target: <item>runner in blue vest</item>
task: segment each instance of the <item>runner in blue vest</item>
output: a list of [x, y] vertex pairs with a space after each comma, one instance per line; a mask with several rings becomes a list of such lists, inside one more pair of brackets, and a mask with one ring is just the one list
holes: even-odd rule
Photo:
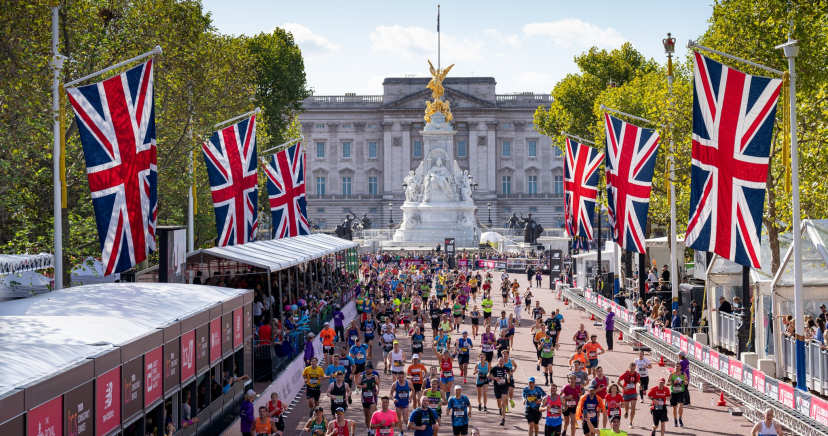
[[406, 379], [405, 373], [398, 373], [396, 381], [391, 386], [390, 396], [394, 399], [394, 405], [400, 422], [407, 426], [409, 416], [408, 409], [409, 411], [410, 398], [413, 392], [413, 387], [410, 381]]
[[471, 415], [471, 411], [470, 402], [467, 396], [462, 395], [462, 386], [454, 386], [454, 393], [455, 395], [448, 400], [447, 411], [450, 414], [451, 418], [454, 435], [468, 435], [468, 426]]
[[529, 428], [529, 434], [538, 435], [538, 427], [541, 417], [540, 407], [542, 398], [545, 396], [544, 390], [535, 384], [535, 377], [528, 377], [529, 386], [524, 387], [522, 395], [525, 407], [525, 415]]
[[472, 340], [468, 336], [468, 331], [462, 331], [462, 337], [457, 339], [455, 348], [459, 366], [460, 366], [460, 371], [463, 378], [463, 383], [467, 383], [466, 379], [470, 355], [470, 350], [473, 346]]

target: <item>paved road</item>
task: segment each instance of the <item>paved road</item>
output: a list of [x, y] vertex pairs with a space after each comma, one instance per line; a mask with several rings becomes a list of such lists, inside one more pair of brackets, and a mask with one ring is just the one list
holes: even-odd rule
[[[492, 391], [489, 387], [489, 412], [478, 412], [476, 408], [477, 400], [473, 377], [468, 377], [468, 383], [462, 383], [462, 378], [455, 376], [455, 385], [459, 383], [473, 405], [470, 427], [478, 429], [481, 435], [527, 435], [528, 428], [519, 399], [523, 387], [527, 385], [529, 377], [534, 376], [543, 384], [543, 374], [536, 370], [535, 354], [529, 330], [532, 322], [526, 312], [516, 334], [512, 358], [518, 360], [515, 395], [517, 407], [508, 413], [505, 427], [498, 426], [500, 419]], [[725, 408], [711, 405], [711, 399], [718, 400], [718, 394], [701, 392], [691, 387], [691, 407], [684, 409], [684, 428], [672, 427], [672, 415], [667, 425], [667, 435], [739, 435], [748, 434], [752, 425], [746, 418], [732, 417]], [[556, 354], [554, 369], [554, 379], [557, 385], [563, 386], [569, 357], [574, 351], [574, 345], [571, 339], [580, 323], [584, 323], [588, 332], [598, 332], [599, 342], [607, 348], [602, 327], [595, 326], [578, 310], [571, 310], [561, 302], [556, 300], [548, 288], [548, 282], [545, 276], [542, 289], [533, 287], [534, 301], [538, 301], [549, 312], [559, 308], [564, 316], [561, 348]], [[612, 381], [616, 381], [637, 356], [629, 344], [615, 342], [615, 350], [602, 355], [599, 360], [604, 372]], [[630, 430], [628, 421], [622, 419], [622, 429], [632, 435], [649, 436], [652, 422], [648, 404], [638, 403], [634, 422], [635, 428]], [[286, 419], [286, 434], [299, 434], [308, 418], [309, 411], [302, 391], [295, 407]], [[347, 413], [347, 418], [357, 421], [357, 435], [367, 435], [361, 408], [355, 402]], [[651, 388], [659, 377], [668, 377], [668, 370], [654, 365], [650, 375]], [[402, 346], [410, 360], [410, 339], [400, 329], [397, 334]], [[497, 315], [503, 309], [512, 314], [515, 308], [510, 304], [504, 309], [497, 291], [493, 313]], [[387, 394], [391, 381], [390, 376], [381, 374], [381, 395]], [[427, 348], [423, 363], [428, 367], [438, 364], [436, 358]], [[439, 435], [451, 435], [450, 422], [447, 421]], [[528, 285], [525, 275], [512, 275], [518, 277], [523, 291]], [[493, 289], [499, 289], [500, 273], [496, 272]], [[326, 418], [330, 420], [328, 400], [323, 400]], [[382, 358], [375, 343], [375, 365]], [[468, 321], [463, 326], [471, 333], [471, 328]], [[475, 354], [473, 350], [471, 363], [476, 362]], [[543, 435], [543, 419], [540, 426], [540, 434]], [[381, 373], [382, 365], [376, 365], [376, 369]], [[455, 374], [459, 371], [455, 364]], [[430, 342], [430, 331], [427, 338]]]

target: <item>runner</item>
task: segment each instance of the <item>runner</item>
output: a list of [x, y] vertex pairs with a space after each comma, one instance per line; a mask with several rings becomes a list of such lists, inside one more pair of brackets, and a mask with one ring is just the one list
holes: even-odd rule
[[584, 324], [579, 324], [579, 328], [573, 335], [572, 339], [575, 343], [576, 347], [583, 346], [581, 345], [585, 344], [589, 336], [585, 329]]
[[401, 372], [397, 374], [397, 378], [391, 386], [390, 397], [394, 398], [394, 405], [399, 422], [407, 427], [407, 422], [409, 415], [408, 411], [411, 397], [414, 392], [414, 388], [411, 382], [407, 380], [405, 374]]
[[564, 411], [563, 409], [564, 424], [563, 433], [566, 433], [567, 429], [569, 429], [571, 435], [575, 436], [577, 404], [580, 398], [582, 389], [581, 385], [577, 383], [577, 377], [572, 374], [567, 376], [569, 383], [562, 390], [562, 394], [564, 398]]
[[467, 383], [467, 373], [470, 356], [470, 349], [473, 348], [473, 344], [472, 340], [468, 338], [468, 332], [464, 331], [462, 333], [462, 337], [457, 339], [455, 348], [461, 375], [463, 378], [463, 383]]
[[373, 369], [373, 365], [371, 361], [368, 361], [365, 365], [366, 370], [359, 375], [359, 385], [361, 389], [361, 401], [363, 406], [364, 418], [366, 426], [370, 426], [370, 421], [373, 414], [376, 411], [377, 397], [380, 381], [378, 372]]
[[[481, 305], [483, 309], [483, 314], [484, 322], [488, 328], [489, 327], [492, 314], [493, 301], [492, 301], [488, 292], [485, 292]], [[485, 285], [484, 286], [488, 285], [488, 283]]]
[[538, 424], [539, 424], [541, 417], [540, 407], [543, 398], [546, 394], [543, 389], [536, 385], [534, 377], [528, 377], [528, 386], [524, 387], [522, 394], [523, 402], [525, 406], [525, 415], [528, 425], [528, 436], [538, 436], [539, 428]]
[[516, 290], [513, 297], [514, 311], [515, 318], [517, 323], [519, 324], [521, 320], [522, 308], [522, 298], [518, 290]]
[[541, 320], [535, 320], [533, 325], [531, 327], [530, 332], [532, 337], [534, 348], [536, 352], [536, 358], [538, 359], [538, 363], [536, 369], [538, 371], [540, 371], [540, 352], [539, 343], [541, 339], [545, 337], [545, 332], [546, 328], [541, 324]]
[[347, 343], [349, 347], [354, 346], [359, 338], [359, 331], [356, 324], [356, 320], [352, 320], [349, 325], [349, 328], [347, 332]]
[[430, 388], [424, 391], [424, 396], [428, 403], [428, 407], [434, 411], [437, 415], [437, 419], [440, 419], [442, 415], [442, 406], [446, 404], [443, 392], [440, 388], [440, 381], [436, 378], [430, 379]]
[[660, 427], [660, 432], [661, 436], [665, 436], [665, 424], [668, 420], [667, 410], [665, 406], [667, 400], [671, 395], [670, 389], [665, 386], [666, 382], [665, 378], [660, 378], [657, 386], [651, 389], [648, 394], [648, 398], [652, 399], [651, 412], [653, 419], [653, 424], [651, 436], [655, 436], [656, 430]]
[[412, 357], [412, 364], [408, 366], [407, 373], [411, 380], [413, 386], [415, 399], [413, 403], [418, 405], [424, 381], [427, 378], [426, 367], [420, 363], [420, 358], [419, 354], [414, 354]]
[[539, 410], [546, 413], [544, 436], [561, 436], [562, 432], [563, 420], [562, 416], [563, 400], [557, 392], [557, 385], [551, 381], [550, 392], [546, 397], [543, 404]]
[[605, 351], [601, 345], [597, 341], [597, 335], [594, 334], [590, 336], [590, 341], [583, 345], [583, 349], [585, 353], [588, 360], [587, 370], [589, 375], [593, 375], [594, 371], [598, 366], [598, 356], [605, 353]]
[[583, 351], [583, 347], [577, 344], [575, 353], [570, 357], [569, 362], [570, 367], [573, 368], [576, 362], [580, 364], [579, 368], [585, 368], [587, 364], [587, 360], [586, 356]]
[[584, 436], [592, 434], [592, 430], [598, 426], [598, 417], [605, 412], [605, 407], [602, 399], [595, 394], [595, 387], [589, 386], [587, 389], [587, 394], [581, 397], [577, 406], [576, 419], [582, 422]]
[[341, 364], [340, 357], [338, 354], [335, 354], [331, 356], [333, 361], [325, 368], [325, 376], [324, 378], [328, 380], [330, 384], [334, 382], [335, 376], [337, 372], [342, 372], [344, 376], [346, 370], [345, 366]]
[[[383, 436], [393, 436], [393, 429], [396, 427], [402, 431], [402, 426], [401, 422], [398, 418], [398, 413], [394, 411], [389, 410], [389, 406], [390, 400], [388, 396], [383, 396], [381, 399], [381, 409], [373, 413], [369, 427], [368, 435]], [[370, 429], [375, 429], [376, 431], [372, 433]]]
[[652, 368], [652, 364], [650, 360], [645, 357], [645, 352], [642, 350], [640, 350], [638, 359], [634, 360], [636, 367], [638, 373], [640, 377], [640, 388], [639, 392], [642, 404], [644, 401], [644, 397], [649, 388], [649, 377], [648, 370]]
[[493, 358], [496, 342], [495, 335], [491, 331], [491, 326], [487, 324], [486, 326], [486, 330], [481, 336], [481, 348], [486, 357], [487, 362], [491, 363]]
[[388, 359], [386, 363], [386, 367], [390, 362], [391, 373], [396, 375], [397, 374], [404, 374], [406, 358], [404, 352], [401, 348], [398, 341], [394, 340], [392, 344], [392, 349], [389, 353]]
[[440, 371], [440, 388], [447, 393], [451, 392], [452, 386], [454, 381], [453, 370], [453, 364], [450, 352], [447, 349], [442, 351], [442, 353], [438, 352], [437, 348], [433, 347], [434, 351], [439, 363]]
[[617, 418], [620, 422], [621, 414], [621, 408], [624, 402], [620, 387], [614, 383], [609, 386], [609, 389], [604, 399], [606, 407], [606, 413], [604, 416], [602, 427], [606, 427], [607, 423], [607, 419], [609, 419], [610, 423]]
[[584, 388], [588, 384], [589, 380], [587, 373], [581, 369], [581, 362], [577, 360], [573, 362], [573, 369], [568, 375], [576, 376], [576, 382], [580, 387]]
[[[532, 310], [532, 315], [533, 319], [542, 321], [543, 317], [546, 313], [546, 310], [540, 306], [540, 301], [536, 301], [535, 306]], [[530, 307], [528, 301], [527, 303], [527, 308]]]
[[310, 435], [315, 436], [325, 436], [327, 431], [327, 422], [324, 416], [324, 409], [321, 407], [317, 407], [311, 410], [311, 414], [313, 417], [309, 419], [305, 426], [305, 431], [309, 431]]
[[636, 410], [636, 402], [637, 398], [636, 391], [637, 384], [641, 382], [641, 378], [638, 372], [636, 372], [636, 363], [631, 363], [629, 366], [627, 371], [619, 377], [618, 384], [622, 387], [624, 406], [624, 418], [630, 417], [630, 428], [634, 428], [633, 421]]
[[335, 354], [334, 346], [334, 342], [336, 337], [336, 333], [334, 329], [330, 328], [330, 323], [326, 321], [323, 325], [323, 329], [320, 331], [319, 335], [322, 341], [323, 351], [324, 365], [329, 365], [331, 361], [331, 356]]
[[268, 416], [272, 419], [277, 430], [277, 434], [281, 435], [282, 432], [284, 432], [285, 426], [283, 415], [287, 408], [287, 405], [279, 399], [278, 393], [272, 392], [270, 401], [268, 403]]
[[351, 395], [351, 389], [344, 381], [344, 373], [338, 371], [335, 376], [335, 380], [329, 384], [327, 391], [328, 398], [330, 399], [332, 416], [336, 416], [336, 410], [340, 408], [347, 411], [348, 405], [352, 402]]
[[[605, 376], [603, 372], [603, 368], [599, 366], [595, 371], [595, 377], [591, 380], [590, 385], [594, 386], [596, 390], [596, 395], [603, 399], [605, 398], [610, 381], [608, 377]], [[606, 421], [605, 420], [601, 426], [606, 427]]]
[[390, 367], [390, 363], [389, 355], [394, 348], [394, 343], [398, 341], [396, 341], [396, 337], [393, 333], [391, 329], [387, 325], [383, 327], [383, 333], [381, 334], [379, 339], [382, 350], [383, 359], [384, 367], [384, 373], [389, 373]]
[[[489, 381], [488, 376], [490, 364], [486, 361], [487, 357], [485, 353], [479, 353], [479, 361], [472, 374], [477, 376], [476, 384], [477, 392], [478, 411], [483, 410], [487, 411], [487, 394]], [[482, 399], [482, 407], [481, 404], [481, 397]]]
[[356, 338], [355, 345], [350, 348], [349, 352], [349, 356], [352, 359], [354, 368], [352, 370], [352, 374], [356, 375], [360, 374], [365, 371], [367, 350], [367, 346], [363, 345], [360, 338]]
[[509, 401], [511, 408], [515, 408], [515, 404], [513, 399], [514, 393], [515, 383], [514, 378], [514, 374], [517, 370], [517, 362], [510, 358], [510, 351], [503, 351], [504, 365], [510, 370], [509, 387], [508, 391], [509, 397]]
[[454, 326], [454, 330], [459, 333], [460, 326], [461, 322], [461, 316], [464, 316], [464, 310], [463, 306], [459, 301], [452, 306], [452, 310]]
[[420, 407], [411, 412], [408, 423], [408, 429], [414, 430], [414, 436], [432, 436], [440, 428], [439, 419], [439, 415], [429, 407], [429, 402], [428, 398], [422, 398], [420, 401]]
[[454, 436], [468, 435], [468, 426], [471, 415], [471, 408], [469, 399], [464, 395], [462, 393], [462, 388], [459, 386], [454, 386], [454, 395], [447, 401], [447, 412], [450, 414]]
[[437, 336], [440, 323], [442, 315], [442, 311], [437, 300], [433, 295], [432, 298], [429, 302], [429, 315], [431, 320], [431, 324], [433, 336], [433, 338]]
[[373, 359], [373, 351], [372, 347], [375, 334], [376, 324], [371, 313], [367, 313], [366, 319], [361, 323], [361, 329], [363, 332], [364, 342], [367, 349], [369, 359]]
[[474, 305], [470, 313], [472, 332], [472, 336], [475, 340], [478, 334], [480, 312], [477, 305]]
[[600, 436], [628, 436], [628, 433], [620, 430], [620, 417], [614, 416], [610, 421], [611, 428], [607, 429], [608, 428], [601, 429], [597, 429], [592, 426], [589, 430], [594, 434]]
[[411, 335], [411, 343], [412, 355], [422, 353], [424, 348], [424, 344], [425, 336], [421, 332], [420, 326], [415, 326], [412, 334]]
[[538, 346], [540, 357], [538, 365], [543, 368], [544, 374], [546, 380], [545, 384], [547, 387], [552, 380], [553, 374], [553, 359], [555, 354], [555, 350], [559, 348], [560, 344], [555, 344], [551, 336], [551, 332], [548, 330], [544, 333], [544, 337], [539, 341]]
[[278, 431], [270, 417], [268, 415], [268, 411], [266, 406], [260, 406], [258, 410], [259, 414], [258, 418], [254, 419], [252, 426], [252, 431], [255, 436], [269, 436], [276, 433]]
[[[531, 303], [533, 295], [530, 289], [528, 287], [524, 293], [523, 299], [524, 297], [525, 309], [527, 313], [533, 312], [532, 311], [532, 307]], [[530, 285], [531, 287], [531, 283], [530, 281]]]
[[674, 367], [674, 371], [669, 375], [669, 383], [671, 391], [670, 404], [672, 408], [672, 415], [674, 419], [674, 427], [685, 427], [682, 420], [683, 408], [685, 402], [684, 398], [686, 391], [687, 379], [683, 372], [681, 363], [676, 362]]
[[751, 431], [751, 436], [779, 436], [783, 435], [783, 431], [781, 425], [773, 421], [774, 415], [774, 410], [770, 408], [765, 411], [763, 420], [755, 424]]
[[311, 365], [303, 370], [302, 375], [304, 379], [306, 387], [306, 396], [308, 405], [311, 410], [308, 417], [312, 417], [314, 409], [318, 406], [321, 393], [321, 381], [325, 375], [324, 370], [318, 366], [318, 359], [314, 356], [311, 360]]
[[346, 410], [341, 408], [335, 410], [336, 419], [332, 421], [328, 424], [328, 431], [327, 436], [354, 436], [355, 434], [356, 421], [346, 419], [345, 416]]
[[490, 371], [487, 377], [494, 382], [494, 393], [502, 419], [500, 423], [501, 426], [505, 426], [505, 418], [507, 410], [507, 400], [509, 389], [509, 380], [511, 377], [511, 372], [505, 365], [505, 357], [499, 357], [498, 362]]

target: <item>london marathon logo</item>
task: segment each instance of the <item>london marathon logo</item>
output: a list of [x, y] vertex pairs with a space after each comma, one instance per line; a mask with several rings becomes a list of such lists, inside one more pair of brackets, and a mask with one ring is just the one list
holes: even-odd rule
[[141, 387], [141, 380], [136, 378], [136, 374], [132, 374], [130, 380], [124, 380], [124, 405], [128, 404], [132, 401], [137, 400]]

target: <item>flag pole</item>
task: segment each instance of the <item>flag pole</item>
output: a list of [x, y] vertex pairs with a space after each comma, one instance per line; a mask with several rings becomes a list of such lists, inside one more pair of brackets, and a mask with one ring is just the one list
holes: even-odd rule
[[784, 75], [784, 72], [756, 63], [716, 50], [703, 46], [698, 44], [692, 40], [689, 40], [687, 47], [689, 49], [696, 49], [705, 51], [719, 55], [729, 59], [733, 60], [770, 72], [780, 76]]
[[[190, 185], [188, 199], [188, 253], [194, 251], [194, 188], [195, 188], [193, 167], [194, 165], [194, 148], [188, 155], [188, 164]], [[192, 111], [189, 118], [188, 135], [191, 141], [191, 145], [194, 145], [194, 139], [192, 131]]]
[[596, 144], [592, 141], [590, 141], [580, 137], [576, 135], [570, 134], [566, 132], [562, 131], [560, 135], [565, 136], [575, 139], [584, 143], [590, 144], [594, 146]]
[[107, 72], [142, 59], [162, 53], [162, 50], [160, 46], [156, 46], [153, 50], [143, 54], [119, 63], [99, 71], [64, 84], [64, 87], [70, 87], [76, 84], [84, 81], [98, 76]]
[[[675, 150], [672, 127], [672, 123], [670, 123], [670, 155], [668, 161], [670, 175], [667, 181], [669, 185], [670, 205], [670, 262], [671, 282], [672, 310], [679, 310], [678, 268], [677, 233], [676, 214], [677, 216], [675, 185]], [[673, 83], [674, 79], [673, 72], [672, 56], [674, 52], [676, 39], [672, 38], [669, 32], [667, 38], [662, 41], [668, 58], [668, 86], [669, 104], [672, 109], [673, 103]]]
[[270, 151], [278, 149], [282, 147], [304, 139], [304, 136], [300, 136], [300, 137], [284, 143], [278, 145], [266, 150], [262, 152], [262, 154], [266, 153]]
[[652, 124], [657, 124], [647, 119], [640, 117], [634, 115], [610, 108], [602, 104], [600, 108], [603, 111], [611, 112], [626, 116], [641, 121]]
[[257, 114], [261, 112], [261, 108], [257, 108], [251, 111], [232, 118], [221, 122], [214, 125], [213, 128], [218, 128], [218, 127], [232, 122], [238, 120]]
[[788, 41], [774, 48], [784, 50], [784, 54], [788, 61], [788, 65], [790, 81], [789, 89], [790, 109], [790, 139], [792, 194], [793, 221], [794, 277], [794, 317], [795, 323], [796, 357], [795, 361], [796, 369], [797, 388], [807, 392], [804, 338], [804, 304], [802, 292], [802, 242], [799, 189], [799, 175], [798, 142], [796, 124], [797, 117], [796, 102], [796, 83], [795, 60], [799, 52], [799, 48], [789, 34]]
[[53, 71], [52, 96], [53, 128], [53, 192], [54, 196], [53, 215], [54, 273], [54, 290], [61, 290], [63, 286], [63, 258], [62, 235], [62, 200], [61, 167], [61, 126], [59, 114], [60, 88], [60, 75], [65, 57], [59, 54], [59, 29], [58, 25], [59, 1], [55, 0], [52, 4], [52, 57], [51, 66]]
[[438, 71], [439, 71], [441, 67], [440, 58], [440, 6], [438, 3], [438, 12], [437, 23], [438, 43]]

